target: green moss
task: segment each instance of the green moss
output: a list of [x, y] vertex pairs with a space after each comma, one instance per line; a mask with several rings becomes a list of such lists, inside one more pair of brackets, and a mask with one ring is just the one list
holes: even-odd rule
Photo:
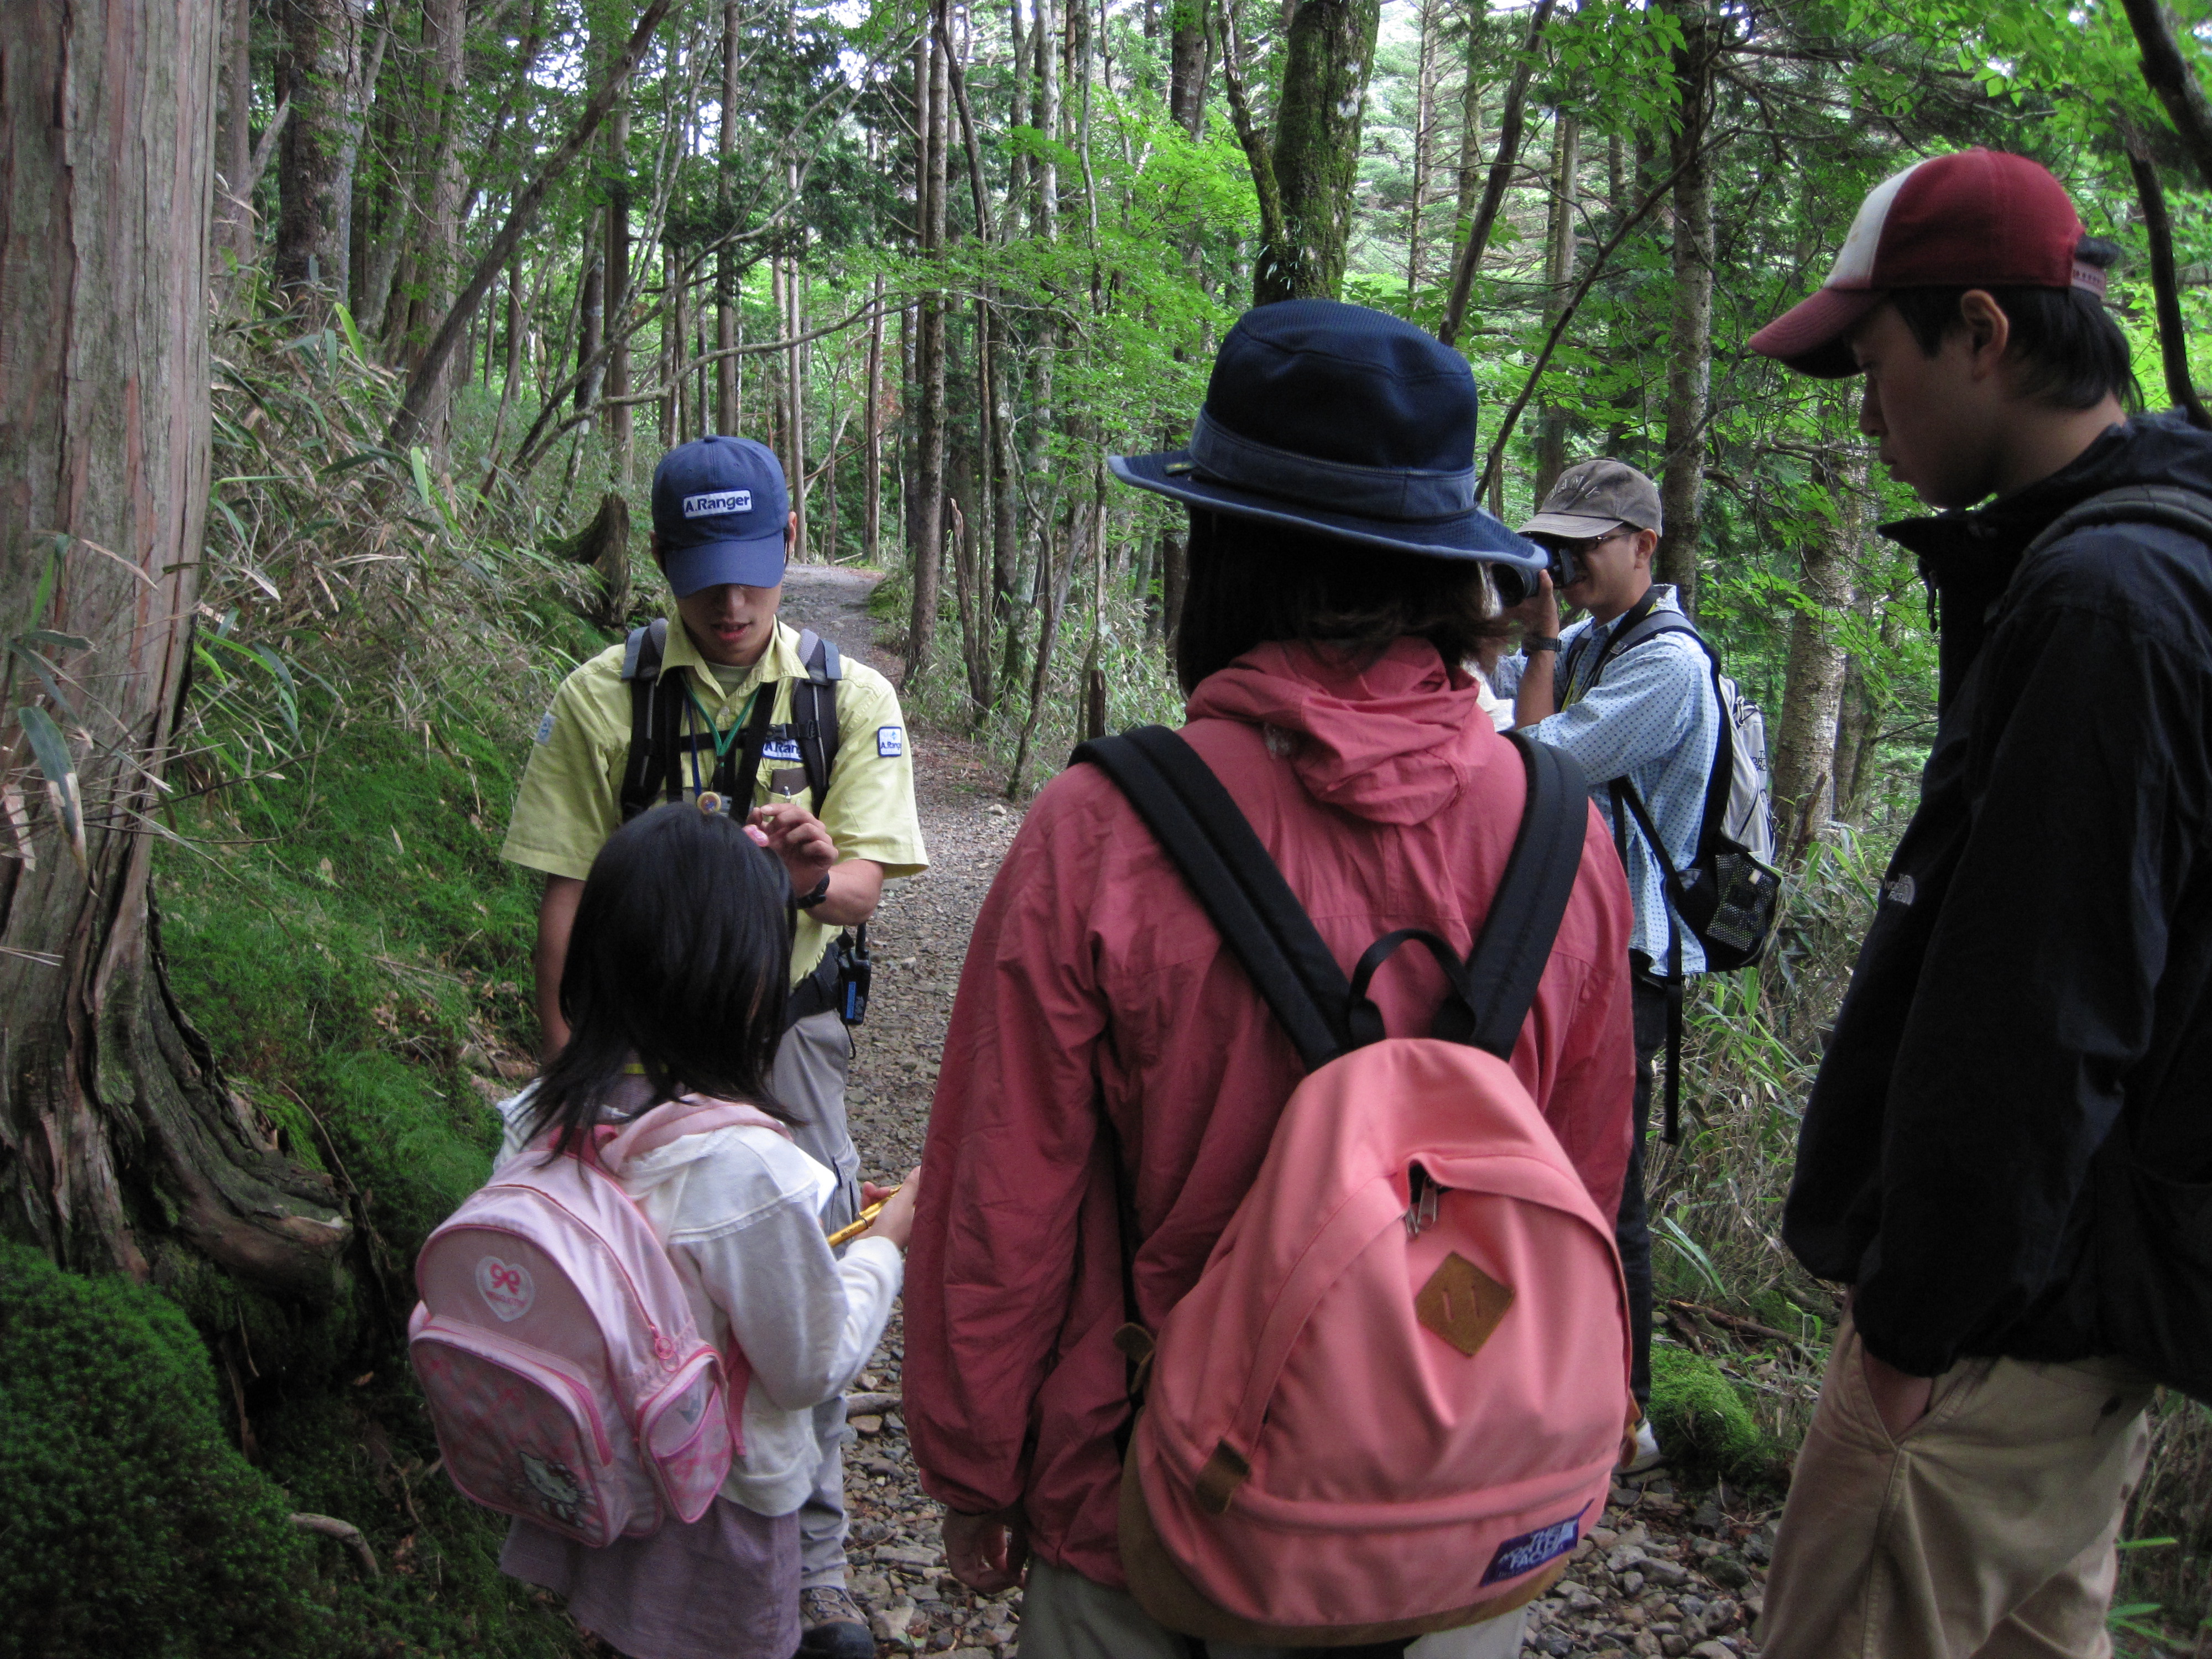
[[1740, 1486], [1765, 1485], [1774, 1480], [1786, 1463], [1784, 1450], [1758, 1426], [1742, 1394], [1714, 1362], [1680, 1347], [1658, 1344], [1652, 1350], [1652, 1397], [1649, 1413], [1659, 1440], [1674, 1463], [1698, 1472], [1718, 1474]]
[[304, 1537], [287, 1523], [284, 1496], [231, 1449], [219, 1425], [217, 1382], [203, 1345], [179, 1310], [160, 1295], [121, 1280], [68, 1274], [33, 1250], [0, 1245], [0, 1488], [9, 1495], [5, 1549], [0, 1549], [0, 1656], [144, 1655], [150, 1659], [216, 1653], [246, 1658], [302, 1652], [311, 1569]]

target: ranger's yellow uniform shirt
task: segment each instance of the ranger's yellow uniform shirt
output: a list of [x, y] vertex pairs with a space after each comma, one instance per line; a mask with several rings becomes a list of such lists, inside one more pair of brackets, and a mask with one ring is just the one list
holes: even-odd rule
[[[823, 823], [842, 860], [858, 857], [878, 862], [889, 878], [918, 874], [927, 864], [914, 800], [910, 748], [895, 690], [882, 675], [847, 656], [836, 695], [840, 741], [824, 801], [817, 803], [794, 775], [801, 765], [789, 731], [793, 684], [805, 678], [797, 630], [780, 623], [760, 661], [749, 670], [716, 669], [701, 656], [678, 617], [670, 617], [662, 673], [681, 675], [719, 735], [733, 732], [763, 687], [774, 698], [769, 740], [754, 782], [752, 805], [768, 800], [775, 773]], [[618, 643], [582, 664], [564, 680], [538, 726], [502, 851], [505, 859], [552, 875], [583, 879], [599, 848], [620, 825], [619, 790], [628, 763], [632, 724], [631, 687], [620, 678], [625, 647]], [[791, 962], [794, 986], [817, 966], [836, 930], [799, 911]], [[688, 757], [678, 757], [686, 800], [711, 782], [712, 751], [696, 779]]]

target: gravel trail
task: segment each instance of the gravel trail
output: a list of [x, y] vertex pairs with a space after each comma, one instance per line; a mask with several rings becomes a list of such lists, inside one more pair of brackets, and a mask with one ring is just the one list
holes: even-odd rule
[[[978, 908], [1019, 823], [1019, 811], [997, 798], [992, 773], [975, 748], [951, 733], [912, 733], [919, 811], [932, 866], [924, 877], [891, 887], [868, 932], [875, 967], [872, 1001], [857, 1041], [848, 1108], [866, 1174], [894, 1180], [918, 1160], [957, 976]], [[1533, 1607], [1523, 1649], [1536, 1654], [1595, 1659], [1753, 1659], [1747, 1629], [1758, 1609], [1775, 1516], [1770, 1505], [1719, 1491], [1678, 1492], [1664, 1474], [1615, 1487], [1603, 1522], [1583, 1542], [1560, 1584]], [[935, 1506], [921, 1493], [898, 1409], [902, 1331], [896, 1316], [876, 1360], [854, 1392], [847, 1481], [853, 1593], [871, 1613], [882, 1655], [950, 1650], [954, 1659], [1005, 1659], [1018, 1649], [1019, 1592], [977, 1598], [945, 1571]], [[793, 565], [787, 572], [782, 615], [796, 625], [814, 627], [857, 659], [896, 677], [898, 658], [875, 647], [865, 603], [878, 575], [847, 568]]]

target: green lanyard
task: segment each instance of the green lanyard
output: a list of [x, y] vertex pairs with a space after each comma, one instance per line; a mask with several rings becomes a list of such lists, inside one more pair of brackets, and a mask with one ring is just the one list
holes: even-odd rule
[[[733, 722], [726, 735], [718, 730], [713, 719], [701, 703], [687, 674], [686, 694], [691, 707], [705, 727], [715, 753], [717, 775], [732, 747], [738, 742], [748, 725], [762, 691], [769, 687], [766, 681], [757, 686], [737, 720]], [[695, 747], [691, 750], [694, 794], [706, 793], [706, 785], [700, 781], [697, 752]], [[742, 781], [749, 790], [750, 781]]]

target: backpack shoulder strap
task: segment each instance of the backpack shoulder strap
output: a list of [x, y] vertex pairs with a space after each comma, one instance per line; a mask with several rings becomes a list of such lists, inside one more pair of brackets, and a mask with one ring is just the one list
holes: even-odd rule
[[2156, 484], [2125, 485], [2094, 495], [2064, 512], [2033, 539], [2022, 555], [2022, 564], [2075, 530], [2120, 524], [2148, 524], [2174, 529], [2212, 544], [2212, 496], [2179, 486]]
[[817, 812], [823, 803], [838, 750], [840, 736], [836, 704], [836, 688], [844, 673], [842, 654], [836, 644], [808, 629], [801, 632], [798, 652], [806, 670], [806, 678], [793, 687], [792, 711], [793, 722], [802, 762]]
[[1071, 759], [1097, 764], [1121, 788], [1180, 871], [1226, 943], [1287, 1031], [1309, 1069], [1317, 1068], [1351, 1046], [1346, 1022], [1351, 992], [1344, 973], [1244, 816], [1219, 781], [1182, 738], [1156, 726], [1084, 743]]
[[1467, 966], [1475, 1022], [1464, 1040], [1508, 1060], [1531, 1006], [1579, 871], [1587, 834], [1589, 795], [1580, 768], [1565, 752], [1515, 732], [1506, 734], [1520, 750], [1527, 776], [1527, 799], [1510, 854]]
[[665, 617], [629, 631], [620, 678], [630, 686], [631, 737], [617, 803], [624, 823], [652, 805], [677, 763], [671, 738], [678, 699], [661, 696], [667, 623]]

